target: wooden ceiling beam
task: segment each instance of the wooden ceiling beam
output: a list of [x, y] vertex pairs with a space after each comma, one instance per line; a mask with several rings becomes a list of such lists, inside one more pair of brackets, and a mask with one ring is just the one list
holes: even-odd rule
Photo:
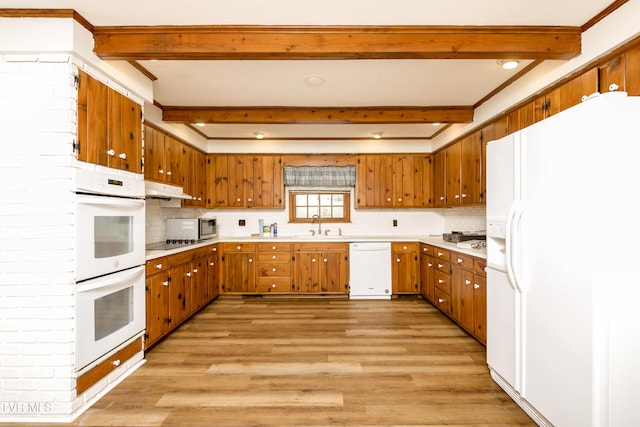
[[415, 123], [470, 123], [473, 119], [473, 106], [456, 107], [407, 107], [389, 106], [367, 107], [320, 107], [316, 108], [308, 107], [185, 107], [163, 106], [163, 121], [168, 122], [191, 123], [203, 123], [242, 124], [246, 123], [265, 124], [370, 124]]
[[306, 26], [302, 27], [286, 26], [134, 26], [130, 27], [94, 27], [95, 53], [103, 59], [126, 60], [247, 60], [322, 59], [564, 59], [569, 59], [581, 53], [581, 27], [551, 26], [367, 26]]

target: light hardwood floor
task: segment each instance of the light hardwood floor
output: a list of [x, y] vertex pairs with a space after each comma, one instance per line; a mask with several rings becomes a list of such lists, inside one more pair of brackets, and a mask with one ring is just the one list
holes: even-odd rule
[[147, 354], [148, 362], [77, 419], [73, 425], [94, 426], [378, 426], [404, 425], [495, 426], [536, 425], [489, 377], [484, 347], [466, 334], [428, 303], [420, 298], [402, 298], [386, 301], [310, 298], [306, 299], [252, 298], [223, 297], [213, 302]]

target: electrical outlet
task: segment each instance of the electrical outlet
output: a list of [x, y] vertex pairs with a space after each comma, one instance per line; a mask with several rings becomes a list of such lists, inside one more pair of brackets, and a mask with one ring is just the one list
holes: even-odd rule
[[239, 219], [239, 223], [238, 221], [239, 226], [245, 226], [246, 224], [246, 223], [245, 219]]
[[393, 219], [393, 227], [397, 227], [398, 226], [398, 222], [397, 219]]

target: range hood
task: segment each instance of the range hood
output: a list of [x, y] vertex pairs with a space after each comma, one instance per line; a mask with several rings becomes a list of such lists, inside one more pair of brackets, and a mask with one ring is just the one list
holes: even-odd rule
[[182, 187], [177, 186], [173, 185], [165, 184], [149, 181], [145, 181], [145, 194], [147, 198], [172, 199], [192, 199], [192, 197], [184, 192]]

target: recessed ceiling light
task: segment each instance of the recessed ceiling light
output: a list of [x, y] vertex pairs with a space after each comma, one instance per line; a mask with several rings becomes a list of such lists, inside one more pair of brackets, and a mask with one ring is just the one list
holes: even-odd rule
[[433, 126], [438, 126], [442, 124], [438, 122], [437, 122], [432, 123]]
[[323, 77], [317, 75], [313, 75], [305, 78], [305, 83], [310, 86], [316, 87], [322, 85], [325, 81]]
[[205, 123], [199, 122], [200, 123], [195, 123], [196, 126], [201, 127], [205, 126]]
[[381, 139], [384, 132], [382, 131], [374, 131], [376, 132], [371, 132], [370, 135], [375, 139]]
[[264, 138], [264, 134], [260, 132], [254, 132], [255, 138], [258, 139], [262, 139]]
[[519, 61], [517, 60], [505, 59], [507, 60], [499, 60], [498, 63], [503, 69], [507, 69], [508, 70], [516, 68], [519, 64]]

